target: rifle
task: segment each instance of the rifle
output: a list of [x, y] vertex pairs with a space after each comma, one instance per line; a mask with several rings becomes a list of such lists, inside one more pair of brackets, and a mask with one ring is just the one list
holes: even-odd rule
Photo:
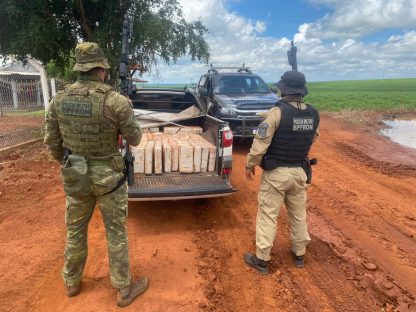
[[[122, 38], [122, 47], [121, 60], [119, 66], [120, 90], [122, 94], [128, 97], [132, 94], [133, 87], [131, 77], [132, 76], [129, 69], [129, 46], [131, 41], [131, 37], [133, 30], [133, 20], [127, 11], [124, 16]], [[129, 145], [125, 140], [122, 140], [122, 148], [124, 145], [125, 151], [124, 156], [125, 167], [124, 172], [127, 183], [131, 187], [134, 183], [134, 156], [130, 150]]]
[[129, 48], [131, 41], [131, 37], [133, 30], [133, 20], [127, 11], [127, 13], [124, 16], [122, 36], [122, 47], [121, 60], [119, 66], [120, 90], [122, 94], [128, 97], [132, 94], [133, 86], [131, 78], [131, 74], [129, 70]]
[[290, 50], [287, 51], [289, 65], [291, 65], [293, 71], [297, 71], [297, 59], [296, 55], [297, 51], [297, 47], [295, 45], [294, 47], [293, 39], [291, 42], [291, 46]]

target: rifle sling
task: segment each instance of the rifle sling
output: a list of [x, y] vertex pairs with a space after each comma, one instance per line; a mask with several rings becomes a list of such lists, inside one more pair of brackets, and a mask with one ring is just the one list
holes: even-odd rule
[[113, 189], [110, 190], [110, 191], [103, 194], [101, 196], [109, 194], [117, 190], [120, 186], [124, 184], [126, 180], [126, 178], [124, 175], [118, 182]]

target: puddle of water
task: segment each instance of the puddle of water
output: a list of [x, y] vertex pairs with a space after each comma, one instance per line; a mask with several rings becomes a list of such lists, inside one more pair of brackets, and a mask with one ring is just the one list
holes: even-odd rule
[[393, 120], [388, 120], [382, 121], [391, 128], [383, 129], [379, 132], [384, 135], [390, 138], [392, 141], [411, 148], [416, 148], [416, 120]]

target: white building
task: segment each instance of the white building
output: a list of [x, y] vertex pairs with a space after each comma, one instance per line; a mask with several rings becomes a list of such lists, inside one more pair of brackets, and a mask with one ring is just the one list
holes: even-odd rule
[[49, 89], [48, 82], [45, 71], [39, 62], [29, 59], [25, 62], [16, 62], [0, 67], [0, 115], [8, 111], [24, 111], [41, 109], [46, 107], [49, 100]]

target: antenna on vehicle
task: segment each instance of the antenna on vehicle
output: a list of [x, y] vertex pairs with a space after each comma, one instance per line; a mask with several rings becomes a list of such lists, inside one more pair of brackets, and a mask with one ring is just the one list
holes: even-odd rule
[[210, 72], [217, 74], [218, 72], [216, 68], [214, 68], [212, 63], [210, 63], [210, 67], [208, 71], [208, 73], [212, 73]]
[[237, 72], [243, 72], [252, 73], [250, 69], [250, 67], [246, 67], [244, 62], [242, 65], [242, 67], [238, 68]]

